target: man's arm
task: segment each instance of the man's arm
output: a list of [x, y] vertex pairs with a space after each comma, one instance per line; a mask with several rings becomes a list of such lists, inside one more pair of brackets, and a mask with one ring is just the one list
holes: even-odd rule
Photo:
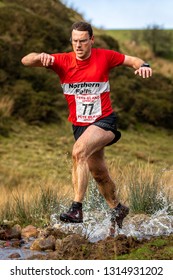
[[21, 59], [22, 64], [26, 65], [24, 66], [35, 67], [47, 67], [53, 65], [55, 58], [49, 54], [45, 53], [31, 53], [25, 56]]
[[150, 66], [144, 66], [142, 65], [146, 62], [141, 59], [137, 57], [129, 56], [125, 55], [125, 59], [124, 60], [123, 65], [131, 67], [135, 69], [135, 74], [140, 76], [144, 78], [148, 78], [152, 76], [152, 70]]

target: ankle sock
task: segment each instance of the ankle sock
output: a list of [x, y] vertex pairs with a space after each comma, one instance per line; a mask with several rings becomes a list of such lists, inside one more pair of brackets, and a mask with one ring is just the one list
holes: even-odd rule
[[117, 203], [119, 204], [113, 209], [117, 209], [121, 208], [121, 203]]
[[78, 202], [75, 202], [75, 201], [71, 204], [76, 208], [81, 209], [82, 207], [82, 203]]

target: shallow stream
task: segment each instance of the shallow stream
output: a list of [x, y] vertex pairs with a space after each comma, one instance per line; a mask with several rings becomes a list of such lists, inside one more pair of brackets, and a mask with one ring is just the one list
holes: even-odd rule
[[[142, 214], [134, 215], [130, 215], [124, 220], [123, 229], [116, 232], [116, 235], [120, 234], [124, 234], [127, 236], [131, 236], [135, 237], [139, 239], [147, 238], [148, 239], [154, 236], [168, 235], [173, 234], [173, 216], [168, 214], [166, 209], [157, 212], [151, 216], [149, 216]], [[84, 224], [65, 224], [60, 222], [56, 214], [51, 216], [51, 226], [60, 229], [66, 233], [75, 233], [79, 234], [88, 238], [90, 242], [96, 242], [104, 239], [109, 235], [110, 219], [110, 213], [106, 211], [86, 211], [84, 214]], [[29, 249], [32, 242], [33, 242], [33, 238], [27, 243], [21, 244], [21, 248], [15, 248], [11, 246], [10, 242], [5, 241], [7, 246], [4, 247], [4, 241], [0, 241], [0, 260], [15, 259], [26, 259], [34, 255], [34, 254], [38, 254], [38, 251], [34, 251]], [[46, 252], [39, 252], [41, 254], [46, 254]]]
[[[124, 221], [123, 225], [123, 229], [117, 231], [114, 235], [122, 234], [135, 237], [139, 239], [145, 238], [149, 238], [153, 236], [169, 235], [173, 233], [173, 216], [168, 214], [164, 209], [158, 212], [151, 216], [149, 216], [142, 214], [128, 216]], [[109, 235], [110, 221], [110, 214], [105, 212], [104, 214], [99, 212], [94, 212], [90, 213], [86, 213], [84, 217], [84, 224], [63, 224], [57, 220], [55, 216], [52, 215], [52, 223], [54, 227], [59, 228], [65, 232], [69, 232], [78, 233], [88, 238], [90, 242], [96, 242], [104, 239]]]

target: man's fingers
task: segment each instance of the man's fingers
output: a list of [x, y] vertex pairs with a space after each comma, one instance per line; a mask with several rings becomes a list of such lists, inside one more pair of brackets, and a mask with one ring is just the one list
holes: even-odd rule
[[46, 53], [41, 53], [40, 56], [40, 60], [44, 67], [49, 67], [47, 66], [53, 65], [55, 58], [52, 56]]
[[148, 67], [141, 67], [135, 71], [135, 75], [137, 75], [137, 74], [142, 77], [144, 78], [148, 78], [152, 76], [152, 69]]

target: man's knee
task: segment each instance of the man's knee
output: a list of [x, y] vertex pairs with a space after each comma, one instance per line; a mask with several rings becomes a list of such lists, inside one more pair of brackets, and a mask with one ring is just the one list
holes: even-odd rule
[[82, 161], [86, 161], [87, 159], [86, 151], [84, 147], [83, 146], [76, 143], [75, 143], [73, 148], [72, 155], [73, 160], [78, 161], [76, 162]]

